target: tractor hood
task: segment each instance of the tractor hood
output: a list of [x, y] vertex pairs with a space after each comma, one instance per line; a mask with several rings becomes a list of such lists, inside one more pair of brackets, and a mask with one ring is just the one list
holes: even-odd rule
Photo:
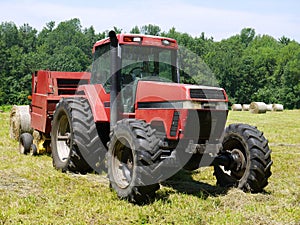
[[147, 103], [151, 103], [158, 102], [156, 103], [167, 102], [182, 102], [186, 101], [209, 102], [228, 102], [228, 98], [224, 89], [216, 87], [183, 84], [163, 82], [151, 81], [139, 81], [138, 84], [136, 94], [136, 102], [139, 104]]

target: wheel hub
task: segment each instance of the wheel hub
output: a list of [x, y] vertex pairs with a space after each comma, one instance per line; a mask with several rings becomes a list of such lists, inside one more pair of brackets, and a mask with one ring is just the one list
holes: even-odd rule
[[238, 178], [242, 177], [244, 173], [246, 166], [246, 160], [243, 153], [238, 149], [233, 149], [231, 153], [231, 156], [233, 160], [232, 166], [230, 166], [230, 168], [232, 175]]
[[234, 170], [238, 171], [244, 168], [245, 168], [245, 162], [246, 164], [244, 154], [238, 149], [233, 149], [231, 153], [231, 155], [236, 165], [236, 169]]
[[229, 170], [236, 173], [243, 172], [246, 166], [246, 160], [242, 151], [238, 149], [234, 149], [231, 151], [225, 151], [223, 152], [215, 158], [212, 164], [215, 165], [219, 165], [224, 166], [225, 170]]
[[59, 124], [59, 128], [57, 132], [57, 141], [56, 139], [58, 150], [58, 157], [59, 157], [61, 161], [66, 161], [70, 155], [71, 139], [70, 127], [68, 119], [66, 115], [63, 115], [61, 119]]
[[134, 165], [133, 160], [133, 156], [130, 148], [127, 148], [125, 144], [120, 141], [116, 144], [116, 147], [113, 153], [113, 162], [112, 167], [115, 181], [117, 185], [121, 188], [125, 188], [129, 186], [131, 182], [132, 178], [133, 169]]

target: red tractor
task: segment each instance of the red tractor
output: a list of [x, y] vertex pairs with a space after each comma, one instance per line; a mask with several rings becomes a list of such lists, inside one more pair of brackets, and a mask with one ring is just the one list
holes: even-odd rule
[[24, 132], [20, 137], [20, 146], [23, 153], [31, 151], [35, 153], [51, 152], [54, 166], [58, 170], [86, 173], [92, 170], [99, 171], [106, 168], [110, 184], [119, 197], [134, 202], [143, 202], [154, 196], [159, 187], [159, 183], [175, 174], [180, 169], [194, 170], [202, 166], [214, 166], [217, 183], [223, 186], [235, 186], [246, 191], [259, 192], [267, 185], [271, 173], [270, 168], [272, 164], [268, 142], [261, 132], [252, 126], [244, 124], [231, 124], [224, 130], [228, 111], [227, 106], [228, 98], [223, 88], [185, 84], [180, 79], [180, 72], [177, 66], [178, 58], [178, 45], [174, 39], [136, 34], [116, 34], [111, 31], [108, 38], [98, 41], [93, 48], [93, 64], [91, 73], [82, 73], [39, 71], [34, 74], [32, 80], [32, 102], [30, 107], [31, 123], [33, 130], [33, 136]]

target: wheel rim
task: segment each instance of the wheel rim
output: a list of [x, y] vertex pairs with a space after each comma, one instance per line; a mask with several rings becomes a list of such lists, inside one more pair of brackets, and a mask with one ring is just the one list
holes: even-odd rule
[[234, 155], [239, 158], [240, 163], [239, 168], [238, 170], [233, 170], [225, 171], [223, 166], [222, 169], [226, 174], [227, 174], [234, 180], [237, 182], [241, 180], [245, 173], [246, 169], [247, 161], [246, 146], [238, 139], [236, 139], [234, 138], [223, 144], [223, 148], [228, 151], [231, 152], [232, 155]]
[[114, 181], [119, 187], [123, 189], [129, 186], [132, 180], [134, 164], [133, 156], [132, 151], [129, 147], [129, 143], [124, 139], [120, 140], [118, 140], [115, 146], [112, 157], [112, 173]]
[[69, 121], [66, 115], [62, 115], [64, 116], [61, 116], [58, 127], [56, 139], [57, 147], [57, 151], [59, 159], [63, 162], [67, 160], [69, 158], [70, 154], [70, 126]]
[[21, 154], [25, 154], [25, 149], [23, 143], [23, 142], [21, 139], [19, 146], [19, 151]]
[[246, 168], [246, 162], [245, 157], [243, 151], [242, 151], [239, 149], [233, 149], [231, 152], [231, 154], [236, 156], [237, 157], [239, 162], [238, 169], [237, 171], [233, 170], [229, 171], [231, 172], [231, 175], [234, 179], [239, 180], [242, 178], [245, 172]]

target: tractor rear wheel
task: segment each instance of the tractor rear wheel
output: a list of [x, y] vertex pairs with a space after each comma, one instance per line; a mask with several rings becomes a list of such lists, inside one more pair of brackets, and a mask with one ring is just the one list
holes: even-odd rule
[[155, 192], [159, 189], [159, 184], [152, 172], [156, 169], [160, 160], [159, 141], [160, 141], [155, 135], [155, 130], [150, 127], [150, 125], [142, 121], [131, 119], [123, 119], [117, 123], [110, 135], [111, 139], [108, 145], [109, 147], [107, 162], [108, 166], [108, 175], [112, 189], [115, 190], [119, 198], [128, 200], [135, 203], [140, 204], [145, 203], [155, 196]]
[[51, 134], [51, 146], [53, 162], [54, 167], [63, 171], [68, 171], [83, 173], [90, 172], [102, 163], [105, 158], [106, 150], [103, 146], [98, 134], [97, 130], [90, 107], [86, 99], [80, 98], [68, 98], [66, 99], [61, 99], [57, 105], [53, 118]]
[[270, 170], [272, 163], [271, 156], [270, 157], [271, 151], [269, 148], [267, 139], [264, 136], [257, 128], [246, 124], [231, 124], [226, 128], [223, 143], [223, 150], [233, 155], [238, 158], [238, 166], [234, 169], [227, 169], [222, 166], [215, 166], [215, 174], [218, 185], [226, 187], [234, 186], [246, 191], [257, 192], [261, 192], [268, 183], [268, 179], [271, 175], [271, 170]]

